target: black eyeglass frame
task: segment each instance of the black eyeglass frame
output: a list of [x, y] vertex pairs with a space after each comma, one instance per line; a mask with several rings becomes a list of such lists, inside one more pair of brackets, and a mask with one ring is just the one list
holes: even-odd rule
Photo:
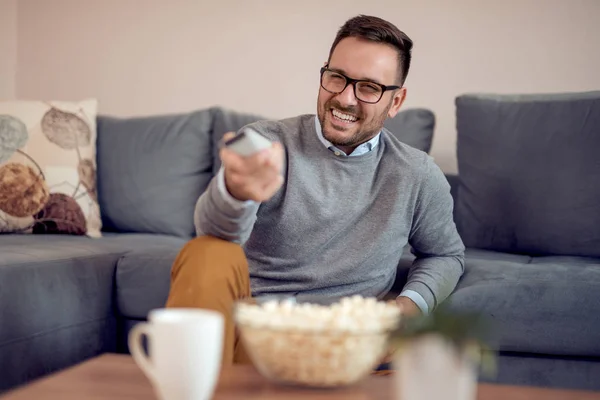
[[[360, 101], [369, 104], [375, 104], [379, 102], [383, 96], [386, 91], [400, 89], [402, 86], [392, 85], [385, 85], [375, 82], [368, 80], [354, 79], [349, 77], [338, 71], [332, 70], [328, 68], [328, 64], [320, 69], [320, 86], [325, 90], [330, 93], [337, 94], [342, 93], [350, 83], [353, 87], [354, 96]], [[356, 83], [364, 82], [372, 84], [379, 86], [382, 90], [380, 96], [376, 101], [372, 102], [365, 101], [361, 99], [357, 96], [356, 89]], [[338, 92], [334, 92], [324, 87], [323, 82], [323, 74], [327, 71], [332, 72], [337, 74], [345, 78], [346, 82], [345, 86], [342, 90]]]

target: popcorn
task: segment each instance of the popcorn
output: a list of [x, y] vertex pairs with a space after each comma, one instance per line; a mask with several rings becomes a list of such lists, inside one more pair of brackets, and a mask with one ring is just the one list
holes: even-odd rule
[[360, 296], [353, 296], [342, 299], [338, 302], [329, 306], [308, 303], [298, 304], [292, 301], [268, 301], [262, 304], [237, 303], [235, 317], [247, 350], [259, 371], [269, 378], [277, 381], [321, 387], [345, 385], [355, 382], [369, 373], [381, 360], [387, 351], [388, 334], [398, 323], [401, 311], [397, 305], [378, 301], [374, 298], [364, 298]]
[[238, 322], [256, 327], [287, 329], [296, 329], [300, 331], [306, 331], [319, 332], [330, 331], [357, 333], [376, 332], [392, 328], [396, 325], [400, 314], [400, 310], [397, 305], [377, 301], [373, 298], [364, 298], [360, 296], [346, 297], [330, 306], [306, 303], [298, 304], [288, 301], [278, 302], [273, 300], [265, 302], [261, 305], [255, 304], [240, 303], [236, 310]]

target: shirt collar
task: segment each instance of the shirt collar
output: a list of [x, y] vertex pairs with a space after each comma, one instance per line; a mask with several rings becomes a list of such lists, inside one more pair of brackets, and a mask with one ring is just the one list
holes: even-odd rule
[[[374, 149], [379, 143], [381, 132], [378, 133], [378, 134], [368, 141], [358, 146], [349, 156], [359, 156], [367, 153]], [[324, 138], [321, 127], [320, 123], [317, 116], [315, 116], [315, 129], [318, 137], [325, 147], [338, 155], [343, 155], [347, 156], [344, 151], [341, 150], [336, 147], [330, 142]]]

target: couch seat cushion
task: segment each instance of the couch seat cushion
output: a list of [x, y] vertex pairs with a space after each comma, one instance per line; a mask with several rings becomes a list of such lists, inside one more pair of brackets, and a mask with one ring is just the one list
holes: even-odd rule
[[53, 235], [1, 235], [0, 240], [0, 369], [0, 391], [24, 383], [106, 351], [113, 351], [116, 347], [115, 329], [116, 325], [113, 310], [113, 285], [115, 265], [122, 252], [115, 248], [105, 248], [101, 239], [93, 239], [81, 236]]
[[[140, 255], [153, 253], [160, 258], [163, 253], [170, 256], [186, 242], [181, 239], [167, 236], [136, 234], [111, 234], [98, 240], [82, 236], [60, 235], [0, 235], [0, 322], [0, 346], [32, 332], [39, 333], [77, 323], [104, 318], [113, 314], [113, 288], [118, 260], [128, 257], [129, 253]], [[144, 276], [137, 280], [132, 277], [133, 285], [143, 282]]]
[[106, 237], [95, 239], [82, 236], [60, 235], [0, 235], [0, 371], [4, 371], [0, 379], [0, 390], [16, 385], [68, 366], [98, 354], [116, 349], [116, 332], [114, 294], [115, 270], [119, 259], [132, 250], [140, 252], [178, 247], [182, 240], [172, 237], [153, 235], [141, 235], [110, 234]]
[[70, 325], [106, 318], [112, 313], [112, 291], [114, 271], [118, 259], [123, 253], [116, 247], [104, 246], [103, 239], [93, 239], [81, 236], [53, 235], [0, 235], [0, 321], [0, 348], [26, 336], [63, 328]]
[[513, 255], [503, 255], [504, 259], [494, 259], [499, 253], [478, 251], [466, 257], [466, 271], [448, 302], [457, 309], [482, 312], [493, 320], [494, 333], [501, 351], [508, 351], [569, 356], [600, 356], [600, 298], [598, 294], [600, 287], [600, 259], [572, 257], [535, 257], [517, 261], [506, 260]]
[[164, 307], [169, 293], [171, 267], [179, 251], [185, 243], [184, 239], [149, 247], [140, 247], [129, 252], [119, 259], [116, 272], [116, 287], [117, 305], [120, 315], [134, 319], [146, 319], [148, 313], [151, 309]]
[[113, 284], [118, 261], [131, 253], [142, 255], [152, 252], [158, 256], [163, 252], [170, 255], [186, 242], [180, 238], [156, 235], [132, 234], [109, 234], [109, 236], [97, 239], [83, 236], [59, 235], [0, 235], [0, 322], [0, 346], [21, 337], [23, 333], [40, 332], [113, 315]]
[[[396, 296], [401, 292], [406, 282], [415, 257], [412, 251], [411, 246], [407, 244], [404, 248], [401, 258], [398, 265], [395, 281], [391, 290], [391, 295]], [[468, 248], [465, 251], [465, 258], [468, 259], [484, 260], [505, 261], [523, 263], [528, 263], [531, 259], [531, 257], [527, 256], [476, 249]]]

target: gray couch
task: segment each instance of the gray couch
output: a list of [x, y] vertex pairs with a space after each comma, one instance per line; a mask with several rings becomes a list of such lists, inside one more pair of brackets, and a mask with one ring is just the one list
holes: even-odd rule
[[[477, 309], [492, 317], [497, 326], [498, 345], [501, 352], [498, 382], [547, 386], [600, 389], [600, 262], [598, 228], [589, 231], [591, 226], [600, 227], [599, 206], [586, 203], [573, 210], [573, 202], [584, 198], [586, 188], [594, 190], [593, 178], [600, 182], [600, 166], [591, 153], [600, 146], [600, 94], [572, 96], [565, 99], [464, 96], [457, 99], [459, 176], [448, 176], [456, 201], [455, 214], [458, 228], [468, 247], [466, 273], [448, 302], [459, 309]], [[126, 339], [129, 328], [145, 318], [150, 309], [163, 306], [168, 293], [170, 266], [178, 251], [194, 234], [192, 215], [195, 202], [219, 167], [216, 146], [224, 133], [263, 118], [218, 107], [183, 114], [120, 119], [107, 116], [98, 117], [98, 192], [104, 227], [103, 239], [69, 236], [37, 235], [0, 235], [0, 392], [105, 352], [127, 352]], [[386, 125], [406, 143], [429, 152], [435, 119], [429, 110], [415, 109], [402, 112]], [[408, 248], [399, 265], [395, 291], [399, 290], [406, 278], [412, 257]], [[570, 158], [543, 160], [543, 154], [555, 155], [569, 152]], [[568, 218], [549, 229], [557, 212]], [[551, 198], [540, 211], [534, 197]], [[574, 178], [589, 179], [589, 185], [573, 186]], [[582, 221], [583, 226], [568, 226], [572, 220]], [[564, 149], [576, 142], [579, 150]]]
[[[450, 176], [455, 202], [455, 221], [466, 248], [466, 272], [447, 302], [456, 309], [482, 312], [493, 321], [496, 344], [500, 352], [498, 376], [493, 380], [505, 383], [600, 390], [600, 92], [583, 93], [515, 96], [507, 95], [463, 95], [456, 99], [457, 121], [457, 154], [460, 176]], [[404, 261], [405, 268], [410, 259], [408, 255]]]

